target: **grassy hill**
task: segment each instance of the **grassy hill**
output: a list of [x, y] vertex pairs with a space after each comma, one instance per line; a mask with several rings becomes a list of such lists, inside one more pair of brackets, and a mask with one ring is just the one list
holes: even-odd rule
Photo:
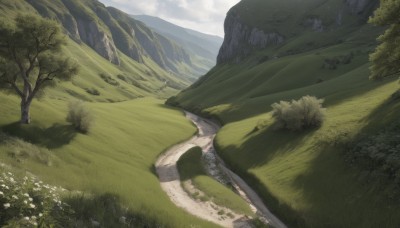
[[[179, 111], [166, 107], [161, 99], [171, 96], [190, 84], [189, 78], [170, 71], [155, 58], [157, 54], [151, 55], [142, 47], [137, 47], [142, 51], [141, 59], [134, 59], [133, 53], [128, 53], [118, 47], [116, 36], [126, 34], [121, 29], [124, 23], [124, 15], [113, 9], [108, 9], [98, 2], [90, 0], [82, 1], [42, 1], [9, 1], [0, 2], [0, 20], [11, 22], [18, 13], [32, 13], [55, 19], [63, 25], [67, 43], [62, 51], [63, 55], [77, 60], [81, 70], [71, 81], [58, 83], [56, 87], [47, 87], [42, 95], [33, 101], [31, 111], [32, 123], [25, 126], [19, 124], [19, 99], [11, 92], [0, 90], [0, 165], [7, 164], [16, 172], [31, 173], [46, 183], [62, 186], [73, 192], [77, 191], [85, 197], [90, 196], [96, 199], [109, 195], [116, 196], [122, 205], [123, 210], [127, 209], [138, 217], [137, 223], [142, 218], [147, 225], [170, 227], [185, 227], [189, 226], [214, 227], [210, 223], [202, 221], [175, 206], [163, 192], [153, 168], [156, 157], [169, 147], [192, 136], [196, 130]], [[78, 133], [66, 120], [68, 102], [76, 99], [87, 101], [86, 105], [95, 118], [93, 127], [88, 134]], [[99, 203], [86, 210], [78, 211], [79, 216], [89, 215], [104, 225], [109, 223], [112, 228], [122, 224], [108, 221], [107, 205]], [[129, 21], [129, 26], [137, 25], [137, 35], [142, 28], [143, 34], [162, 39], [161, 35], [156, 34], [139, 22]], [[79, 23], [99, 38], [99, 43], [91, 43], [78, 28]], [[85, 208], [85, 202], [77, 200], [75, 208]], [[128, 45], [139, 44], [138, 40], [133, 41], [126, 39]], [[175, 63], [183, 69], [188, 66], [182, 63]], [[164, 40], [165, 47], [169, 43], [174, 48], [179, 48]], [[102, 48], [96, 49], [94, 44], [101, 44]], [[112, 51], [102, 53], [107, 49]], [[90, 224], [89, 217], [86, 222]]]
[[[169, 227], [185, 227], [189, 224], [210, 227], [214, 226], [196, 218], [177, 208], [164, 193], [159, 184], [158, 178], [153, 169], [153, 165], [158, 155], [168, 147], [191, 136], [195, 131], [194, 127], [185, 119], [181, 112], [165, 107], [160, 100], [152, 98], [145, 98], [112, 104], [106, 103], [87, 103], [96, 120], [90, 133], [86, 135], [78, 133], [65, 121], [67, 102], [62, 99], [45, 98], [40, 102], [34, 102], [32, 109], [33, 123], [24, 127], [18, 124], [18, 113], [17, 98], [0, 93], [2, 101], [2, 114], [0, 118], [0, 132], [7, 133], [7, 137], [0, 140], [0, 162], [13, 166], [17, 170], [27, 171], [34, 174], [47, 183], [63, 187], [73, 191], [79, 190], [96, 196], [106, 194], [112, 194], [119, 197], [123, 205], [134, 213], [144, 216], [147, 220]], [[25, 140], [15, 142], [8, 137], [16, 137]]]
[[[376, 5], [377, 1], [267, 1], [256, 1], [244, 0], [229, 11], [225, 25], [226, 36], [219, 55], [219, 64], [192, 86], [169, 100], [168, 103], [218, 118], [225, 125], [217, 135], [216, 144], [219, 153], [235, 171], [239, 173], [254, 187], [274, 213], [290, 226], [299, 227], [397, 227], [400, 223], [397, 215], [400, 209], [396, 199], [399, 193], [398, 184], [371, 166], [348, 160], [349, 152], [359, 141], [396, 123], [400, 105], [390, 97], [399, 87], [394, 78], [378, 82], [369, 81], [368, 56], [376, 46], [376, 37], [384, 30], [366, 24], [366, 20]], [[327, 109], [326, 121], [321, 128], [299, 132], [275, 131], [271, 114], [271, 104], [284, 100], [297, 99], [305, 95], [311, 95], [325, 99], [324, 105]], [[237, 31], [251, 31], [245, 34]]]

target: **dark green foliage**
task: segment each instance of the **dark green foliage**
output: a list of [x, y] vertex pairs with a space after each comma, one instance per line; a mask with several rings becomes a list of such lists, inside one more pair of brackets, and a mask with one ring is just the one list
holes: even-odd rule
[[272, 105], [273, 110], [272, 115], [275, 119], [276, 127], [278, 129], [286, 129], [294, 131], [298, 131], [312, 127], [318, 127], [322, 125], [325, 115], [325, 110], [322, 106], [323, 100], [312, 96], [305, 96], [298, 100], [293, 100], [290, 102], [285, 101], [281, 101]]
[[100, 92], [95, 88], [86, 88], [86, 90], [85, 88], [86, 92], [90, 94], [95, 96], [99, 96], [100, 94]]
[[382, 174], [389, 179], [395, 182], [400, 189], [400, 121], [374, 135], [360, 139], [354, 146], [349, 149], [346, 154], [347, 161], [352, 164], [361, 164], [366, 169], [372, 172]]
[[382, 43], [376, 48], [374, 53], [370, 55], [370, 59], [372, 63], [371, 70], [371, 79], [379, 79], [396, 74], [400, 73], [400, 12], [400, 1], [396, 0], [381, 0], [381, 5], [375, 12], [374, 16], [370, 18], [369, 22], [376, 25], [384, 26], [388, 27], [384, 34], [378, 37], [378, 41]]
[[3, 21], [0, 24], [0, 84], [8, 84], [10, 89], [14, 90], [21, 99], [21, 123], [27, 124], [30, 123], [30, 105], [34, 97], [47, 85], [56, 78], [63, 80], [67, 80], [77, 73], [77, 65], [66, 58], [60, 56], [61, 48], [65, 43], [60, 27], [56, 22], [38, 17], [34, 15], [18, 15], [15, 19], [13, 24], [8, 24]]
[[327, 68], [328, 69], [333, 70], [337, 69], [339, 65], [345, 65], [350, 64], [353, 58], [354, 58], [354, 54], [352, 52], [346, 55], [337, 56], [329, 58], [324, 59], [324, 61], [323, 68]]
[[119, 86], [121, 84], [109, 75], [105, 73], [100, 73], [99, 76], [106, 82], [111, 85], [115, 86]]

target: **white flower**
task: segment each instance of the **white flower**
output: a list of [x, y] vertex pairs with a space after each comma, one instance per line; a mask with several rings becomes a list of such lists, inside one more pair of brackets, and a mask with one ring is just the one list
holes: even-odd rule
[[34, 208], [37, 207], [33, 204], [29, 204], [30, 208]]
[[18, 197], [15, 195], [13, 195], [12, 198], [18, 200]]
[[3, 196], [4, 196], [4, 193], [1, 191], [0, 190], [0, 195]]
[[31, 198], [29, 198], [29, 201], [32, 202], [34, 200]]
[[22, 201], [25, 203], [23, 204], [28, 204], [27, 200]]
[[3, 204], [4, 208], [7, 209], [11, 206], [10, 203], [5, 203], [7, 204]]
[[24, 217], [24, 221], [25, 220], [29, 221], [29, 217]]
[[25, 195], [23, 196], [29, 197], [31, 196], [27, 193], [26, 193], [22, 195]]
[[35, 216], [31, 216], [31, 219], [36, 220], [38, 218]]
[[38, 216], [41, 217], [44, 215], [41, 213], [40, 212]]

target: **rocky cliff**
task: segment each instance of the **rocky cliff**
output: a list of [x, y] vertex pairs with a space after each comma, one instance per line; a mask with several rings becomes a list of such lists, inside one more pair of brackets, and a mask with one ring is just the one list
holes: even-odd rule
[[[337, 0], [310, 0], [306, 2], [294, 0], [271, 0], [267, 1], [259, 0], [243, 0], [235, 6], [227, 14], [224, 25], [225, 33], [225, 38], [217, 58], [217, 64], [230, 63], [239, 63], [254, 51], [285, 44], [290, 39], [298, 39], [303, 41], [281, 54], [284, 55], [296, 53], [309, 50], [317, 45], [326, 46], [338, 41], [329, 41], [329, 39], [324, 40], [319, 37], [325, 33], [329, 33], [344, 28], [355, 21], [359, 21], [358, 23], [364, 24], [373, 11], [379, 4], [379, 0], [344, 0], [342, 3]], [[278, 7], [283, 10], [278, 12], [274, 9]], [[290, 15], [285, 13], [291, 11]], [[255, 5], [263, 6], [258, 8]], [[310, 32], [315, 34], [310, 36]]]
[[[83, 42], [93, 49], [100, 55], [116, 65], [120, 65], [120, 58], [118, 52], [122, 52], [129, 57], [140, 63], [144, 63], [146, 55], [161, 67], [176, 74], [186, 75], [187, 74], [193, 76], [198, 70], [192, 62], [192, 58], [188, 51], [178, 44], [149, 28], [141, 22], [137, 21], [130, 16], [119, 10], [111, 7], [107, 7], [97, 0], [88, 0], [84, 1], [74, 0], [27, 0], [42, 16], [54, 19], [58, 21], [63, 25], [65, 33], [72, 39], [79, 43]], [[190, 70], [187, 72], [181, 72], [179, 67], [183, 64]]]
[[239, 62], [245, 57], [251, 53], [255, 49], [263, 49], [269, 45], [274, 45], [282, 43], [284, 41], [284, 37], [278, 33], [274, 32], [266, 32], [261, 30], [257, 28], [252, 27], [243, 23], [239, 15], [236, 11], [232, 10], [227, 15], [224, 25], [225, 34], [225, 38], [217, 58], [217, 64], [220, 64], [232, 61], [235, 62]]

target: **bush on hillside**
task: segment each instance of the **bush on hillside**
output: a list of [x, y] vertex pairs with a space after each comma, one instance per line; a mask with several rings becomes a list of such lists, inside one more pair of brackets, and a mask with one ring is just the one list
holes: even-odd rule
[[59, 195], [60, 192], [65, 191], [64, 189], [48, 185], [32, 177], [28, 177], [20, 178], [0, 167], [2, 174], [0, 177], [0, 227], [59, 227], [63, 226], [67, 227], [71, 225], [70, 215], [73, 213], [68, 205], [62, 202]]
[[281, 101], [277, 103], [272, 104], [273, 111], [272, 115], [275, 120], [276, 128], [279, 129], [287, 129], [293, 131], [297, 131], [305, 129], [312, 127], [317, 127], [321, 126], [324, 120], [325, 114], [325, 109], [322, 107], [323, 99], [319, 99], [313, 96], [305, 96], [298, 100], [293, 100], [290, 102], [285, 101]]
[[394, 182], [400, 187], [400, 122], [397, 122], [375, 134], [360, 139], [352, 144], [352, 146], [347, 150], [346, 159], [349, 163], [361, 165], [361, 166], [375, 174], [382, 174]]
[[118, 86], [121, 84], [113, 78], [108, 74], [104, 73], [100, 73], [99, 76], [107, 83], [114, 86]]
[[92, 114], [89, 109], [85, 106], [84, 102], [80, 101], [72, 101], [74, 102], [70, 102], [68, 107], [69, 109], [66, 120], [72, 124], [76, 129], [84, 133], [87, 133], [92, 125], [94, 120], [94, 118]]

